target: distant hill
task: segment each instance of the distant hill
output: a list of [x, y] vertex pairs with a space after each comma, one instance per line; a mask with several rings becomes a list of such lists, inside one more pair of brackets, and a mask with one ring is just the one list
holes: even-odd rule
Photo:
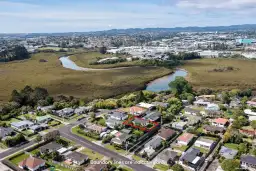
[[256, 30], [256, 24], [243, 24], [245, 25], [241, 25], [221, 26], [217, 26], [197, 27], [185, 27], [165, 28], [138, 28], [120, 29], [116, 29], [100, 31], [82, 32], [77, 32], [57, 33], [38, 33], [18, 34], [20, 33], [12, 34], [1, 34], [0, 32], [0, 37], [8, 36], [13, 37], [26, 37], [47, 36], [66, 36], [75, 34], [78, 35], [110, 35], [125, 34], [125, 35], [142, 33], [145, 32], [178, 32], [213, 32], [220, 31], [218, 32], [233, 31], [243, 31]]

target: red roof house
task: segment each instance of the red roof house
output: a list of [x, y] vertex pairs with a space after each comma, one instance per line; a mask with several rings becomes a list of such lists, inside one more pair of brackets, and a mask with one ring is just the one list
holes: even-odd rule
[[45, 166], [45, 162], [44, 160], [33, 157], [28, 157], [28, 158], [24, 160], [19, 163], [19, 167], [23, 169], [27, 169], [31, 171], [35, 171]]
[[131, 107], [130, 108], [130, 114], [132, 114], [136, 116], [139, 116], [143, 114], [148, 110], [146, 109], [141, 107], [135, 106]]
[[186, 145], [188, 145], [194, 137], [194, 135], [189, 133], [183, 133], [182, 135], [177, 138], [177, 144]]
[[212, 123], [214, 126], [225, 127], [228, 125], [228, 119], [222, 118], [216, 118], [218, 119], [214, 119], [212, 122]]

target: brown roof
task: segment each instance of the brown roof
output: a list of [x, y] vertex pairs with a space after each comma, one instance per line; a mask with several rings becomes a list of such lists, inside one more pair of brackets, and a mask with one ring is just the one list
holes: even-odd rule
[[171, 137], [175, 134], [177, 133], [174, 131], [174, 130], [166, 128], [161, 128], [158, 134], [158, 135], [164, 139], [167, 139]]
[[19, 166], [23, 167], [34, 168], [45, 163], [45, 162], [44, 160], [33, 157], [30, 157], [26, 159], [19, 163]]

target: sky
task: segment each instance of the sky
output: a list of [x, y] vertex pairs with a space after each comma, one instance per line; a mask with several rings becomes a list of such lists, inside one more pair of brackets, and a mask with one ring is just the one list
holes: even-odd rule
[[256, 24], [255, 15], [256, 17], [256, 0], [0, 0], [0, 33], [35, 33], [68, 32], [80, 32], [106, 30], [113, 29], [136, 28], [149, 28], [162, 27], [167, 28], [193, 26], [222, 26], [244, 24]]

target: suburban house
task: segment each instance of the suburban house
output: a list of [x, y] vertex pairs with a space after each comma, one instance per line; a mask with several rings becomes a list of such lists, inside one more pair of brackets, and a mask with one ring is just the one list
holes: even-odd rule
[[99, 134], [106, 131], [107, 129], [107, 127], [102, 126], [94, 124], [90, 124], [92, 125], [87, 125], [86, 128], [87, 130], [95, 132]]
[[42, 154], [47, 153], [51, 153], [55, 151], [57, 151], [63, 147], [59, 144], [55, 142], [50, 142], [52, 143], [49, 143], [45, 145], [40, 147], [39, 149]]
[[177, 160], [178, 162], [179, 157], [178, 153], [169, 149], [167, 149], [163, 150], [159, 155], [158, 153], [157, 160], [158, 162], [171, 165], [174, 165]]
[[256, 112], [254, 112], [250, 109], [245, 109], [244, 112], [246, 115], [252, 116], [256, 116]]
[[185, 152], [185, 154], [181, 156], [180, 160], [180, 164], [183, 165], [187, 166], [188, 167], [192, 170], [197, 170], [199, 169], [201, 164], [204, 162], [204, 158], [202, 156], [201, 158], [201, 153], [199, 149], [193, 148], [191, 148]]
[[162, 144], [162, 138], [159, 136], [157, 135], [152, 138], [154, 139], [152, 139], [147, 143], [145, 144], [145, 148], [148, 148], [155, 149], [161, 146]]
[[203, 99], [199, 99], [199, 100], [193, 102], [194, 105], [201, 106], [206, 106], [210, 104], [210, 102], [208, 101], [204, 101]]
[[92, 107], [90, 106], [81, 106], [77, 108], [74, 110], [74, 113], [79, 115], [84, 114], [90, 111], [91, 111]]
[[203, 128], [205, 133], [209, 133], [216, 134], [221, 133], [222, 135], [225, 131], [226, 130], [222, 127], [220, 127], [209, 125], [204, 125]]
[[208, 110], [204, 110], [206, 111], [202, 112], [203, 116], [206, 116], [212, 118], [220, 117], [222, 113], [221, 111]]
[[214, 119], [212, 122], [212, 125], [219, 127], [227, 127], [228, 125], [228, 119], [222, 118], [216, 118], [218, 119]]
[[254, 101], [247, 101], [247, 103], [246, 101], [247, 105], [252, 107], [256, 107], [256, 102]]
[[110, 119], [106, 120], [106, 125], [110, 128], [114, 129], [116, 125], [117, 126], [121, 125], [122, 122], [121, 121], [109, 118]]
[[111, 140], [111, 143], [118, 145], [124, 145], [126, 142], [132, 135], [126, 134], [127, 133], [122, 133], [118, 136], [117, 136]]
[[134, 120], [132, 121], [134, 125], [139, 125], [145, 127], [149, 124], [149, 121], [142, 119], [138, 118], [134, 118]]
[[214, 111], [219, 111], [220, 109], [219, 105], [217, 104], [211, 103], [206, 106], [208, 107], [205, 107], [205, 110]]
[[183, 122], [181, 121], [179, 122], [174, 122], [172, 123], [172, 127], [177, 129], [184, 130], [187, 126], [187, 122]]
[[178, 137], [177, 140], [177, 144], [184, 145], [186, 146], [193, 140], [194, 136], [193, 134], [188, 133], [184, 133]]
[[191, 115], [199, 115], [200, 114], [200, 110], [194, 109], [190, 107], [186, 107], [184, 110], [184, 114]]
[[110, 119], [118, 120], [121, 121], [127, 119], [128, 117], [127, 113], [125, 112], [113, 111], [115, 112], [110, 112]]
[[44, 116], [40, 116], [36, 117], [36, 122], [40, 124], [43, 123], [47, 123], [52, 120], [51, 116], [50, 115], [46, 115]]
[[224, 146], [222, 146], [219, 152], [220, 155], [226, 159], [234, 159], [238, 152], [238, 150], [231, 149]]
[[256, 136], [256, 130], [250, 129], [240, 129], [239, 132], [244, 135], [249, 137], [253, 137]]
[[237, 109], [242, 106], [241, 103], [241, 101], [237, 99], [236, 100], [232, 100], [229, 105], [230, 108]]
[[158, 137], [159, 135], [162, 139], [163, 140], [167, 141], [172, 138], [172, 137], [176, 135], [176, 131], [173, 130], [168, 128], [163, 128], [163, 127], [159, 130]]
[[155, 121], [159, 120], [160, 116], [161, 118], [161, 113], [157, 111], [148, 111], [150, 112], [146, 112], [146, 116], [143, 117], [143, 119], [151, 121]]
[[21, 131], [25, 129], [27, 129], [32, 126], [34, 125], [34, 123], [30, 121], [26, 120], [22, 121], [16, 122], [12, 122], [11, 124], [11, 128], [12, 126], [13, 128]]
[[55, 112], [58, 116], [63, 117], [69, 117], [73, 115], [74, 115], [74, 109], [70, 108], [64, 108], [64, 109], [56, 111]]
[[39, 111], [41, 111], [45, 113], [51, 112], [54, 108], [54, 105], [49, 105], [51, 106], [38, 106], [37, 109]]
[[255, 156], [247, 155], [242, 155], [240, 160], [241, 162], [241, 167], [245, 169], [251, 170], [255, 170], [256, 168], [256, 158]]
[[163, 108], [168, 108], [169, 104], [168, 103], [160, 102], [152, 102], [152, 105], [157, 106], [159, 106]]
[[15, 133], [13, 129], [9, 127], [0, 127], [0, 137], [3, 139], [8, 136], [16, 135], [15, 134]]
[[214, 95], [200, 95], [202, 96], [198, 96], [196, 97], [197, 101], [199, 99], [207, 100], [211, 100], [209, 101], [215, 100], [216, 96]]
[[204, 148], [209, 150], [213, 148], [215, 142], [212, 140], [201, 137], [200, 137], [195, 141], [194, 145], [197, 147], [199, 147]]
[[130, 107], [130, 114], [137, 116], [138, 116], [142, 115], [146, 113], [147, 109], [137, 106], [132, 106], [134, 107]]
[[19, 163], [19, 168], [23, 169], [27, 169], [31, 171], [35, 171], [40, 170], [45, 166], [45, 162], [44, 160], [33, 157], [28, 157], [28, 158], [24, 160]]
[[152, 104], [142, 102], [138, 104], [137, 105], [137, 106], [150, 110], [154, 109], [156, 106]]
[[201, 122], [202, 118], [200, 116], [196, 116], [188, 115], [187, 118], [187, 125], [192, 126], [193, 126]]
[[81, 165], [85, 163], [89, 159], [87, 155], [74, 151], [70, 153], [65, 156], [66, 159], [71, 162], [77, 165]]

